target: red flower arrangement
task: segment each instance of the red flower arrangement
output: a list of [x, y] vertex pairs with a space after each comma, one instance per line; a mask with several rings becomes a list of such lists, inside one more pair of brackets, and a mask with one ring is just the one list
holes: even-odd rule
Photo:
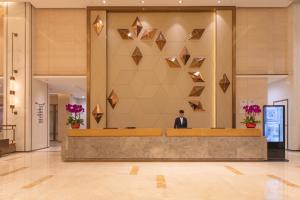
[[247, 127], [248, 128], [255, 128], [257, 123], [259, 123], [261, 122], [256, 120], [256, 116], [260, 114], [262, 110], [261, 109], [259, 105], [247, 105], [243, 107], [243, 109], [245, 112], [245, 118], [241, 123], [245, 124]]

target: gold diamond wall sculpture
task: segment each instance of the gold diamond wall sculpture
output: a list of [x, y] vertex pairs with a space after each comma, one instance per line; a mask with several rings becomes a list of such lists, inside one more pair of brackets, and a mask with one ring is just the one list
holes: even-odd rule
[[193, 110], [193, 111], [198, 112], [205, 111], [203, 108], [203, 107], [200, 101], [189, 101], [189, 103], [191, 107]]
[[194, 29], [191, 34], [191, 37], [188, 39], [193, 40], [199, 40], [202, 36], [205, 30], [206, 29]]
[[152, 40], [155, 35], [157, 31], [157, 29], [155, 29], [149, 28], [151, 29], [146, 29], [143, 33], [141, 39], [142, 40]]
[[97, 34], [99, 36], [104, 26], [103, 22], [99, 16], [100, 15], [98, 15], [95, 20], [93, 24], [94, 30]]
[[201, 66], [205, 60], [205, 58], [201, 58], [198, 57], [194, 58], [190, 66], [192, 68], [197, 68], [201, 67]]
[[226, 74], [223, 74], [223, 78], [220, 80], [219, 84], [224, 93], [226, 93], [227, 90], [230, 85], [230, 82]]
[[199, 72], [188, 72], [194, 82], [205, 82], [203, 78], [202, 77], [201, 73]]
[[205, 88], [204, 86], [194, 86], [192, 90], [189, 95], [191, 97], [197, 97], [201, 96], [202, 93]]
[[166, 43], [166, 39], [162, 32], [160, 32], [156, 40], [156, 43], [159, 49], [162, 50], [164, 47]]
[[101, 109], [99, 104], [97, 104], [92, 113], [93, 116], [97, 123], [97, 125], [100, 121], [104, 113], [103, 113], [102, 109]]
[[165, 59], [169, 66], [169, 67], [174, 68], [180, 68], [181, 67], [176, 57], [169, 57], [171, 58], [167, 58]]
[[133, 38], [132, 33], [128, 30], [130, 29], [118, 29], [118, 31], [122, 39], [127, 40], [133, 40]]
[[139, 48], [137, 47], [136, 47], [132, 55], [132, 57], [134, 61], [136, 64], [137, 65], [138, 65], [143, 56]]
[[134, 22], [133, 21], [132, 27], [136, 36], [138, 37], [143, 28], [142, 24], [137, 16]]
[[109, 96], [107, 100], [108, 100], [108, 101], [114, 110], [115, 107], [119, 101], [119, 99], [117, 95], [113, 89]]
[[180, 55], [180, 57], [182, 61], [184, 64], [185, 65], [188, 61], [191, 55], [189, 53], [187, 48], [185, 47], [184, 47], [181, 52]]

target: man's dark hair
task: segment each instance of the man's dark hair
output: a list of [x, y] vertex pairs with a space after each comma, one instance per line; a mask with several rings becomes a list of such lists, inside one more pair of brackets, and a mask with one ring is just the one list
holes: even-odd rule
[[180, 115], [181, 114], [184, 114], [184, 110], [179, 110]]

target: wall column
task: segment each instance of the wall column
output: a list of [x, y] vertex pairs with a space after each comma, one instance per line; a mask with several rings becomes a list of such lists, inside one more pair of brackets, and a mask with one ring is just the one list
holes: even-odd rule
[[291, 126], [290, 135], [289, 146], [291, 150], [300, 150], [300, 125], [299, 121], [300, 117], [300, 103], [299, 105], [300, 99], [300, 95], [299, 91], [300, 85], [300, 19], [300, 0], [295, 0], [293, 4], [290, 6], [289, 11], [289, 50], [290, 78], [292, 83], [291, 94], [292, 97], [291, 102], [291, 117], [289, 122]]
[[[90, 10], [87, 17], [88, 19], [88, 30], [89, 28], [88, 42], [89, 46], [88, 47], [88, 91], [87, 108], [89, 112], [87, 122], [88, 120], [88, 128], [102, 128], [106, 127], [106, 115], [107, 117], [106, 108], [106, 97], [107, 93], [106, 88], [107, 83], [106, 52], [106, 43], [107, 39], [106, 34], [107, 27], [106, 20], [106, 11]], [[98, 103], [104, 114], [101, 120], [98, 124], [92, 115], [93, 110]], [[103, 24], [103, 28], [101, 32], [97, 34], [95, 30], [93, 25], [98, 16]]]
[[[5, 33], [6, 43], [5, 47], [6, 51], [4, 73], [4, 123], [7, 124], [16, 124], [16, 145], [17, 151], [31, 151], [31, 4], [27, 3], [15, 3], [11, 2], [6, 4], [6, 16], [5, 20], [6, 28]], [[13, 59], [14, 64], [13, 68], [19, 72], [14, 74], [16, 80], [15, 91], [15, 110], [18, 114], [14, 114], [10, 108], [9, 95], [9, 81], [12, 74], [12, 59]], [[14, 57], [12, 58], [12, 33], [17, 33], [18, 35], [14, 37], [14, 48], [13, 46]]]

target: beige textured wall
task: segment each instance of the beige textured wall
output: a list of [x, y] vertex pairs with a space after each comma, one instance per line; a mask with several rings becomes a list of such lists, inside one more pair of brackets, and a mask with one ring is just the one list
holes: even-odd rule
[[[233, 52], [232, 29], [233, 25], [232, 18], [232, 11], [228, 10], [220, 11], [217, 11], [216, 18], [217, 35], [216, 40], [216, 127], [223, 128], [232, 128], [232, 99], [233, 75], [232, 77], [233, 61], [232, 56]], [[224, 93], [219, 84], [220, 80], [223, 79], [223, 74], [226, 74], [230, 82], [230, 85], [225, 93]]]
[[58, 114], [58, 125], [57, 123], [58, 129], [58, 136], [57, 140], [61, 142], [63, 139], [67, 134], [68, 129], [69, 129], [68, 125], [66, 125], [67, 119], [69, 115], [69, 114], [66, 110], [65, 105], [67, 105], [69, 103], [70, 99], [69, 95], [65, 94], [58, 94], [58, 108], [57, 106]]
[[32, 62], [34, 75], [86, 75], [86, 9], [33, 9], [33, 31], [32, 35], [33, 41], [33, 58]]
[[[106, 104], [107, 72], [107, 67], [106, 58], [107, 54], [106, 33], [107, 28], [106, 21], [106, 11], [92, 11], [90, 18], [90, 34], [91, 42], [90, 46], [91, 50], [90, 59], [90, 81], [89, 79], [90, 85], [90, 99], [88, 99], [90, 111], [89, 115], [90, 121], [89, 128], [102, 128], [106, 127], [106, 117], [107, 119]], [[100, 122], [98, 124], [92, 115], [93, 108], [95, 108], [98, 103], [104, 114]], [[94, 28], [92, 25], [97, 17], [98, 15], [102, 21], [104, 26], [99, 36], [94, 30]]]
[[[268, 79], [266, 78], [247, 78], [241, 77], [243, 78], [237, 78], [236, 83], [237, 83], [236, 92], [237, 97], [236, 98], [236, 127], [239, 128], [245, 128], [245, 125], [240, 123], [244, 118], [244, 113], [241, 107], [245, 104], [243, 103], [253, 104], [257, 104], [261, 106], [261, 108], [268, 103]], [[259, 126], [257, 127], [262, 128], [262, 115], [263, 117], [262, 113], [257, 119], [261, 121], [261, 123], [257, 125]]]
[[237, 69], [237, 74], [285, 74], [288, 72], [287, 59], [287, 43], [288, 39], [287, 28], [287, 8], [238, 8], [236, 17], [237, 21], [236, 27], [237, 47], [236, 53]]
[[[161, 127], [159, 128], [173, 127], [174, 119], [177, 115], [179, 109], [184, 109], [189, 120], [189, 127], [213, 127], [213, 121], [213, 82], [214, 75], [212, 70], [214, 62], [214, 33], [215, 29], [214, 16], [214, 12], [203, 12], [199, 13], [108, 13], [108, 96], [112, 89], [114, 89], [120, 100], [114, 110], [107, 104], [108, 122], [108, 127], [125, 127], [129, 126], [142, 127]], [[150, 41], [130, 40], [122, 40], [117, 30], [119, 28], [129, 28], [138, 15], [145, 27], [157, 28], [162, 31], [167, 40], [166, 45], [162, 51], [159, 51], [154, 40]], [[173, 56], [178, 56], [185, 45], [191, 54], [193, 59], [196, 56], [207, 57], [200, 70], [206, 82], [204, 83], [194, 83], [187, 72], [198, 70], [189, 68], [192, 58], [185, 67], [179, 58], [182, 68], [170, 68], [164, 59]], [[206, 28], [205, 32], [200, 40], [188, 40], [186, 36], [195, 28]], [[191, 99], [200, 100], [204, 106], [205, 112], [193, 112], [188, 102]], [[189, 94], [194, 85], [204, 85], [205, 89], [200, 97], [190, 98]], [[137, 45], [143, 54], [143, 58], [137, 67], [131, 57], [132, 53]]]
[[5, 11], [1, 4], [0, 5], [0, 76], [3, 76], [4, 60], [4, 17]]

